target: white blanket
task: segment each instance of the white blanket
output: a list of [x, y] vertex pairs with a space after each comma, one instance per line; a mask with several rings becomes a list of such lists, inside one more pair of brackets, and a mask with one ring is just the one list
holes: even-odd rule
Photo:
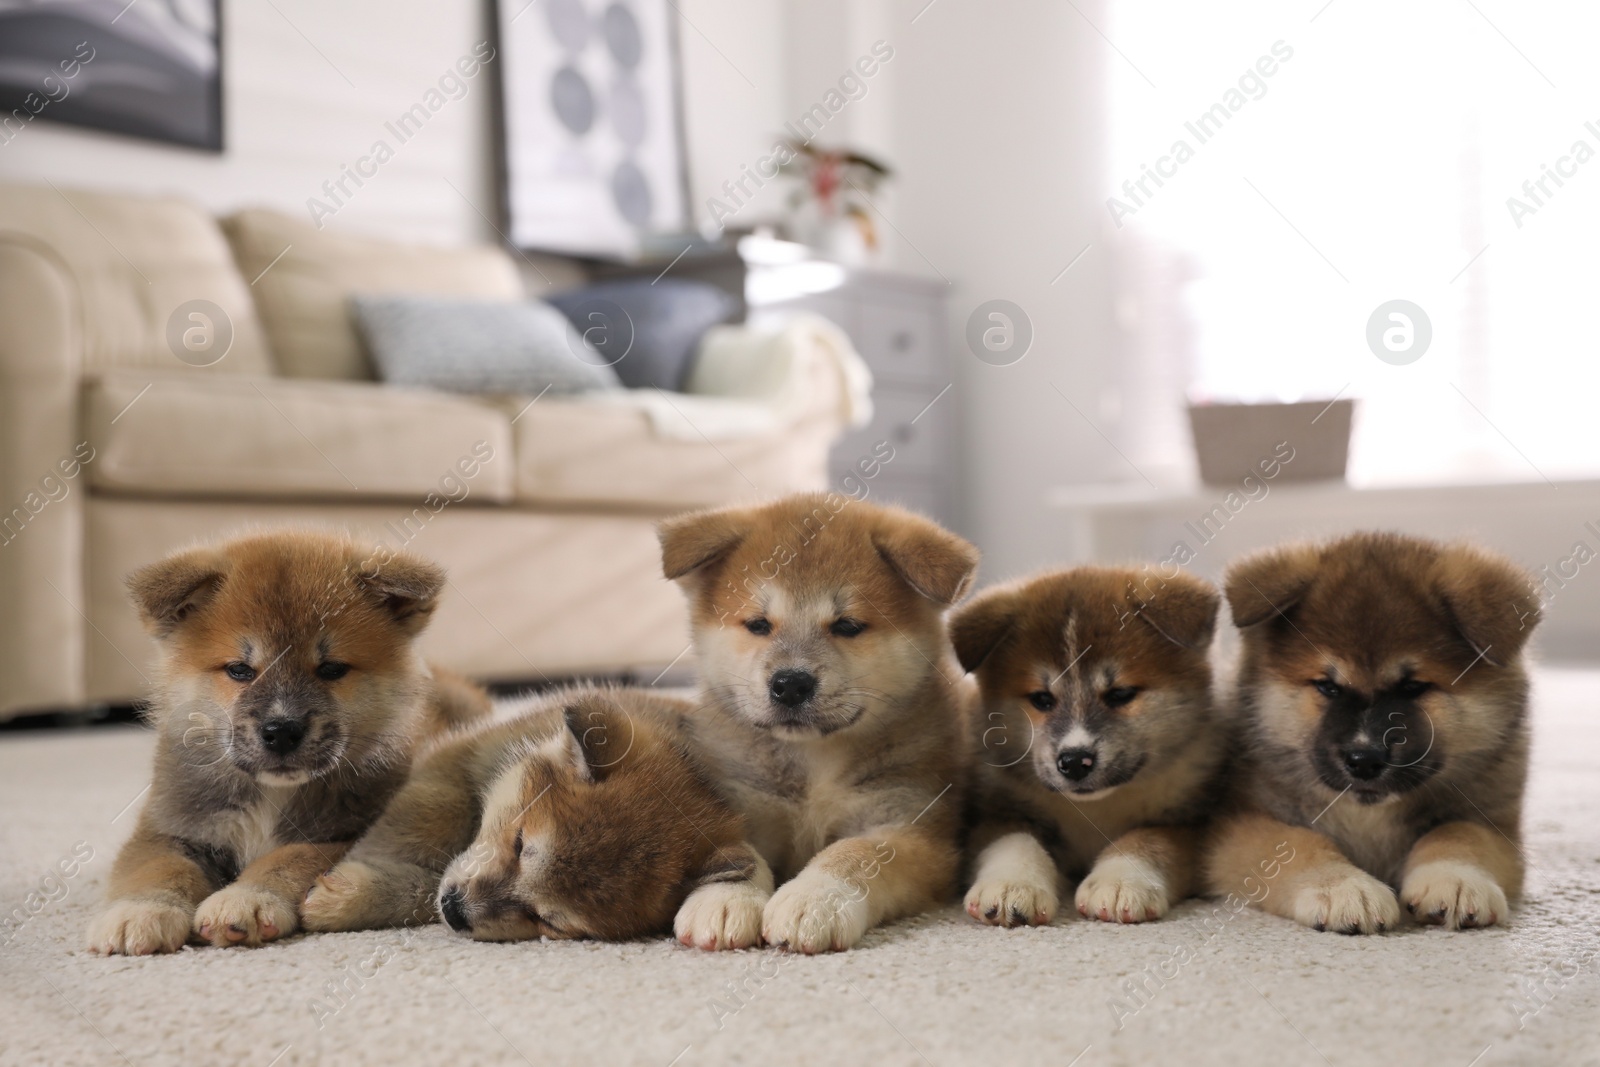
[[703, 338], [683, 394], [651, 389], [583, 393], [584, 402], [626, 406], [644, 412], [658, 437], [682, 440], [729, 440], [777, 431], [819, 410], [817, 391], [830, 388], [837, 400], [839, 420], [851, 428], [867, 425], [872, 416], [872, 374], [844, 332], [826, 318], [800, 312], [776, 330], [757, 330], [742, 326], [714, 326]]

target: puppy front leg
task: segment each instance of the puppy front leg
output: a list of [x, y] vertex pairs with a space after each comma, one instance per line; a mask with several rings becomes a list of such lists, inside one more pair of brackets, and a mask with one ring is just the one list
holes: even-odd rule
[[1159, 919], [1171, 906], [1193, 893], [1199, 853], [1199, 831], [1189, 827], [1146, 827], [1127, 831], [1101, 852], [1092, 869], [1076, 889], [1075, 902], [1080, 915], [1101, 920], [1130, 923]]
[[436, 917], [435, 899], [444, 870], [473, 843], [479, 816], [477, 788], [469, 769], [470, 749], [465, 743], [454, 750], [442, 750], [415, 771], [376, 822], [336, 867], [313, 880], [301, 906], [302, 925], [312, 931], [343, 931], [431, 923]]
[[740, 949], [757, 945], [761, 942], [763, 910], [773, 892], [774, 878], [769, 865], [751, 845], [742, 842], [736, 845], [719, 848], [694, 879], [695, 886], [677, 913], [674, 923], [674, 934], [682, 944], [708, 950]]
[[299, 904], [318, 875], [336, 863], [349, 847], [348, 843], [316, 844], [292, 844], [277, 848], [248, 865], [234, 882], [214, 892], [200, 904], [194, 915], [193, 930], [200, 938], [217, 947], [238, 946], [255, 947], [295, 932], [299, 927]]
[[763, 936], [769, 944], [808, 954], [851, 948], [871, 928], [886, 921], [923, 911], [940, 903], [950, 892], [959, 866], [958, 852], [951, 842], [919, 827], [894, 827], [835, 842], [815, 855], [798, 876], [779, 888], [763, 910]]
[[1207, 850], [1205, 884], [1208, 891], [1217, 895], [1236, 895], [1273, 914], [1292, 919], [1319, 930], [1331, 929], [1346, 933], [1370, 933], [1383, 931], [1399, 923], [1400, 909], [1393, 890], [1349, 861], [1331, 840], [1311, 829], [1287, 825], [1264, 815], [1253, 813], [1226, 818], [1214, 831]]
[[176, 839], [157, 833], [142, 816], [133, 836], [120, 850], [109, 878], [105, 907], [89, 925], [88, 946], [95, 953], [141, 955], [176, 951], [188, 938], [195, 909], [215, 888], [212, 877], [185, 851]]
[[972, 883], [963, 902], [968, 914], [979, 921], [998, 926], [1047, 925], [1053, 921], [1059, 906], [1060, 877], [1055, 862], [1034, 834], [1020, 825], [985, 824], [974, 829], [973, 844], [977, 850]]
[[1523, 860], [1515, 845], [1493, 828], [1460, 821], [1441, 825], [1419, 839], [1409, 853], [1402, 876], [1400, 898], [1407, 910], [1423, 923], [1441, 924], [1450, 929], [1467, 929], [1494, 925], [1509, 914], [1508, 898], [1519, 896], [1523, 879]]

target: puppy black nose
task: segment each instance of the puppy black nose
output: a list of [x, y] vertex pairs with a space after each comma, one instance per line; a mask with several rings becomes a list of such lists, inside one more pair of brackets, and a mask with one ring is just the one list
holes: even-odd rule
[[1359, 748], [1343, 750], [1342, 756], [1349, 773], [1353, 778], [1360, 780], [1371, 780], [1381, 774], [1387, 765], [1388, 750], [1382, 748]]
[[1094, 750], [1085, 748], [1075, 748], [1061, 751], [1057, 758], [1057, 767], [1060, 773], [1070, 781], [1077, 782], [1087, 777], [1093, 770], [1096, 764], [1096, 754]]
[[445, 892], [440, 902], [440, 909], [442, 916], [451, 929], [460, 932], [470, 930], [470, 923], [466, 915], [464, 895], [458, 887], [452, 887]]
[[787, 707], [793, 708], [803, 703], [812, 696], [816, 688], [816, 678], [810, 673], [804, 670], [784, 669], [773, 674], [770, 681], [770, 693], [774, 701]]
[[287, 719], [272, 719], [262, 724], [259, 731], [262, 742], [269, 751], [280, 756], [289, 754], [299, 746], [305, 734], [305, 726], [298, 721]]

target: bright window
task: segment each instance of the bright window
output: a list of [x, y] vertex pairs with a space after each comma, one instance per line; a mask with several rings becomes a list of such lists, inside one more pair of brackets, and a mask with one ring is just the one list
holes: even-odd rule
[[[1589, 51], [1600, 36], [1600, 12], [1585, 3], [1514, 4], [1505, 0], [1319, 0], [1304, 4], [1114, 0], [1105, 31], [1113, 89], [1109, 191], [1121, 202], [1105, 216], [1133, 302], [1124, 314], [1171, 319], [1163, 329], [1146, 329], [1136, 358], [1167, 366], [1192, 399], [1245, 400], [1359, 398], [1350, 479], [1358, 483], [1532, 479], [1600, 475], [1600, 364], [1595, 337], [1600, 294], [1600, 79]], [[1400, 367], [1379, 360], [1366, 344], [1367, 321], [1380, 304], [1399, 298], [1419, 304], [1431, 321], [1432, 344], [1417, 361]], [[1164, 438], [1175, 441], [1183, 424], [1178, 403], [1163, 406]]]

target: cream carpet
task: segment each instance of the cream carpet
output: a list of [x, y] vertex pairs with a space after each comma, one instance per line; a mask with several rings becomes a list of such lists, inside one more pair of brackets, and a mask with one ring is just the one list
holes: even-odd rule
[[[1528, 810], [1529, 892], [1511, 927], [1463, 934], [1413, 928], [1367, 940], [1312, 932], [1251, 911], [1229, 920], [1214, 935], [1201, 922], [1213, 905], [1190, 902], [1162, 923], [1122, 928], [1071, 919], [1046, 929], [1001, 931], [978, 927], [956, 908], [875, 932], [854, 952], [809, 960], [762, 951], [710, 955], [661, 942], [486, 945], [458, 940], [442, 928], [302, 937], [259, 950], [187, 949], [169, 958], [103, 959], [82, 951], [81, 938], [148, 772], [149, 736], [135, 727], [0, 736], [0, 904], [18, 924], [0, 929], [0, 1064], [563, 1064], [848, 1063], [953, 1065], [967, 1063], [1142, 1064], [1600, 1064], [1600, 678], [1600, 673], [1549, 671], [1538, 678], [1534, 768]], [[47, 876], [75, 850], [94, 856], [62, 883]], [[1124, 991], [1130, 979], [1143, 980], [1142, 1004]]]

